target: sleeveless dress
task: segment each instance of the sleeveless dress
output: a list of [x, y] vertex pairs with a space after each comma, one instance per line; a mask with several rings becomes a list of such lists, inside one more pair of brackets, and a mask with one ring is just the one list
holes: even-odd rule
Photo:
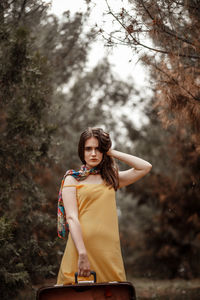
[[[86, 248], [91, 270], [95, 271], [97, 275], [97, 282], [122, 281], [126, 281], [126, 279], [121, 252], [118, 225], [118, 220], [115, 197], [115, 190], [112, 188], [104, 184], [93, 184], [85, 183], [87, 184], [70, 185], [64, 186], [75, 187], [76, 189], [77, 201], [79, 217], [84, 243]], [[69, 234], [65, 250], [60, 267], [57, 280], [57, 284], [70, 284], [74, 283], [74, 273], [77, 272], [78, 266], [78, 253], [69, 231]], [[80, 277], [79, 280], [87, 280], [83, 277]], [[91, 276], [88, 280], [93, 280]]]

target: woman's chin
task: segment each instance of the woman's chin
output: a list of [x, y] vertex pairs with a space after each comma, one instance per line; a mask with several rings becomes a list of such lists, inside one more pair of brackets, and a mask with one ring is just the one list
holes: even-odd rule
[[91, 161], [85, 165], [87, 165], [88, 166], [86, 167], [93, 168], [99, 165], [99, 161]]

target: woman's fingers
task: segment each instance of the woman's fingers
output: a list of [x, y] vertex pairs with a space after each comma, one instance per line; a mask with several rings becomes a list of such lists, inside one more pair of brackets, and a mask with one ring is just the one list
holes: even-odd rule
[[90, 274], [90, 269], [85, 269], [79, 268], [78, 275], [81, 276], [85, 277], [89, 277], [91, 273]]
[[78, 272], [78, 276], [87, 277], [89, 277], [91, 273], [89, 272], [80, 272], [82, 271]]
[[90, 276], [90, 272], [83, 272], [83, 277], [89, 277]]

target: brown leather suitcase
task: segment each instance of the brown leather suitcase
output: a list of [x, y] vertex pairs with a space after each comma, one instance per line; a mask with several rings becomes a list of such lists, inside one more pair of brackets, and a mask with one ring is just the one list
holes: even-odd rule
[[96, 274], [92, 272], [94, 276], [94, 282], [84, 282], [78, 283], [77, 278], [77, 274], [75, 274], [75, 284], [69, 285], [57, 286], [53, 286], [41, 288], [37, 291], [37, 300], [136, 300], [135, 290], [133, 286], [130, 282], [116, 282], [100, 283], [96, 283]]

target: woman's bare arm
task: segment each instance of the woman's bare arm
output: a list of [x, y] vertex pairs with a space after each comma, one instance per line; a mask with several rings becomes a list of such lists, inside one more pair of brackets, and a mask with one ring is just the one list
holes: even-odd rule
[[122, 161], [131, 167], [133, 167], [131, 169], [124, 171], [120, 171], [119, 174], [119, 187], [121, 187], [126, 186], [135, 182], [147, 174], [151, 170], [152, 166], [150, 163], [138, 157], [128, 154], [112, 149], [110, 149], [106, 154]]
[[[66, 214], [66, 218], [72, 238], [76, 247], [79, 256], [78, 265], [78, 270], [79, 276], [89, 276], [90, 274], [90, 266], [89, 261], [87, 256], [87, 252], [85, 247], [82, 234], [81, 227], [78, 217], [78, 211], [76, 195], [76, 187], [64, 187], [62, 192], [62, 196]], [[68, 175], [65, 179], [64, 186], [67, 185], [71, 185], [76, 184], [75, 179]]]

